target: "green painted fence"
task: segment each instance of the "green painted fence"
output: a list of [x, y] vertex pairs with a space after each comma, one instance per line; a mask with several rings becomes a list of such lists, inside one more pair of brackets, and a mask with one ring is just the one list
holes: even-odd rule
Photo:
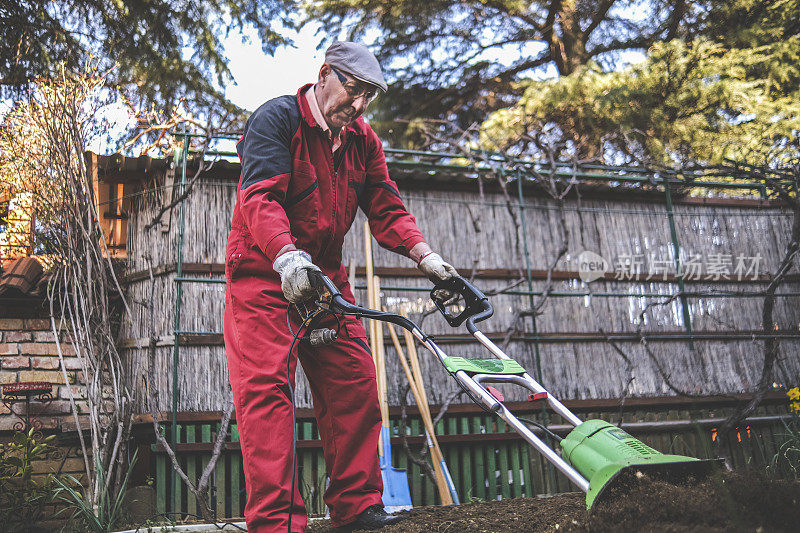
[[[469, 406], [454, 406], [437, 426], [437, 434], [461, 501], [533, 496], [538, 494], [564, 492], [577, 490], [563, 475], [553, 469], [500, 419]], [[663, 452], [706, 458], [711, 456], [712, 443], [717, 425], [731, 411], [730, 407], [707, 408], [700, 412], [677, 404], [654, 408], [627, 408], [622, 426], [649, 445]], [[730, 450], [736, 466], [765, 467], [776, 453], [785, 432], [782, 420], [788, 416], [785, 405], [776, 402], [761, 408], [733, 437]], [[219, 518], [242, 517], [246, 498], [237, 427], [233, 424], [228, 441], [211, 478], [210, 501]], [[298, 464], [300, 489], [310, 514], [324, 514], [325, 467], [316, 423], [313, 418], [298, 418]], [[414, 412], [408, 416], [404, 427], [400, 416], [392, 416], [393, 465], [407, 470], [414, 506], [439, 504], [435, 486], [418, 465], [408, 459], [400, 434], [404, 431], [409, 448], [417, 454], [424, 445], [423, 428], [420, 418]], [[219, 427], [218, 420], [179, 423], [177, 455], [185, 472], [194, 480], [199, 478], [209, 459], [211, 448]], [[177, 512], [198, 514], [194, 497], [179, 482], [177, 495], [178, 509], [171, 509], [172, 471], [168, 458], [161, 446], [150, 444], [150, 465], [156, 491], [159, 512]], [[618, 423], [620, 411], [575, 409], [583, 419], [601, 418]], [[541, 421], [540, 412], [529, 405], [515, 413], [526, 418]], [[559, 418], [551, 415], [548, 424], [562, 434], [568, 429]]]

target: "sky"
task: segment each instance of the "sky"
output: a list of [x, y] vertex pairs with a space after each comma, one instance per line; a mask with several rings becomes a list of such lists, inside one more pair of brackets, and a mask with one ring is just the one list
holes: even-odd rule
[[[295, 47], [281, 47], [272, 57], [263, 53], [257, 35], [252, 28], [245, 30], [245, 34], [250, 42], [242, 43], [242, 33], [231, 33], [223, 42], [228, 63], [235, 82], [225, 87], [225, 94], [233, 103], [252, 111], [271, 98], [287, 94], [294, 94], [301, 85], [316, 81], [318, 71], [324, 60], [324, 49], [316, 49], [326, 36], [321, 33], [317, 34], [320, 25], [316, 23], [309, 23], [299, 32], [291, 36], [295, 43]], [[524, 51], [514, 47], [498, 52], [488, 52], [478, 56], [475, 60], [489, 59], [510, 65], [521, 54], [532, 55], [545, 45], [533, 41], [524, 45]], [[538, 72], [538, 77], [551, 77], [556, 75], [555, 67]]]
[[240, 33], [232, 34], [223, 42], [235, 83], [226, 87], [225, 94], [233, 103], [252, 111], [271, 98], [287, 94], [294, 94], [301, 85], [315, 81], [320, 67], [324, 60], [324, 50], [316, 50], [322, 39], [323, 35], [315, 35], [318, 24], [308, 24], [294, 38], [297, 47], [281, 47], [273, 57], [264, 54], [254, 32], [248, 32], [249, 43], [243, 45]]
[[[282, 47], [272, 56], [265, 54], [255, 31], [251, 29], [245, 34], [248, 42], [242, 43], [242, 33], [232, 32], [223, 42], [225, 53], [234, 81], [225, 87], [225, 95], [235, 104], [252, 112], [263, 103], [278, 96], [295, 93], [300, 86], [316, 80], [316, 75], [324, 59], [324, 50], [316, 50], [323, 36], [315, 34], [318, 25], [309, 24], [293, 37], [296, 47]], [[116, 140], [122, 137], [135, 123], [128, 110], [121, 102], [102, 108], [100, 114], [110, 122], [108, 136], [96, 137], [90, 140], [87, 149], [99, 153], [110, 153], [115, 151]], [[220, 149], [233, 149], [233, 143], [223, 143]]]

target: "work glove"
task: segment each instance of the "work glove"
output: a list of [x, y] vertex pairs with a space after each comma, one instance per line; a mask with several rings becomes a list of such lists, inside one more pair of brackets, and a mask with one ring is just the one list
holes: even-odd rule
[[[429, 252], [419, 261], [418, 268], [435, 284], [459, 275], [455, 268], [443, 260], [441, 256], [433, 252]], [[444, 289], [440, 289], [434, 292], [435, 298], [444, 301], [450, 300], [453, 296], [452, 292]]]
[[282, 291], [286, 299], [291, 303], [295, 303], [312, 299], [316, 296], [316, 292], [310, 282], [308, 275], [308, 270], [321, 271], [318, 267], [312, 263], [311, 258], [308, 253], [298, 250], [293, 250], [284, 253], [277, 257], [273, 264], [274, 270], [279, 273], [281, 280], [281, 285]]

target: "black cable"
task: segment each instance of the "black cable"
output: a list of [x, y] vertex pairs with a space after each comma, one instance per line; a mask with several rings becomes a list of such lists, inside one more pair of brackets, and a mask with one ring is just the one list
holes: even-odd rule
[[[290, 323], [288, 309], [286, 314], [287, 322], [287, 326], [291, 335], [293, 335], [295, 340], [306, 341], [310, 340], [308, 335], [304, 336], [300, 336], [300, 333], [307, 322], [304, 321], [301, 325], [296, 334], [292, 328]], [[312, 317], [309, 317], [305, 320], [309, 320]]]
[[[296, 483], [297, 465], [297, 454], [296, 452], [297, 438], [296, 420], [294, 398], [294, 389], [291, 384], [290, 365], [292, 351], [303, 329], [311, 323], [311, 318], [306, 318], [299, 327], [288, 350], [286, 361], [287, 387], [289, 386], [292, 417], [292, 426], [293, 440], [292, 453], [293, 457], [292, 466], [292, 478], [290, 496], [289, 518], [288, 519], [287, 532], [291, 533], [291, 527], [294, 502], [294, 492]], [[286, 318], [289, 331], [292, 332], [288, 308]]]
[[334, 313], [331, 313], [334, 317], [336, 319], [337, 325], [336, 333], [337, 337], [338, 338], [340, 334], [342, 325], [340, 319], [338, 315]]
[[563, 439], [541, 423], [526, 418], [516, 417], [521, 421], [533, 426], [537, 427], [546, 433], [555, 440], [560, 443]]

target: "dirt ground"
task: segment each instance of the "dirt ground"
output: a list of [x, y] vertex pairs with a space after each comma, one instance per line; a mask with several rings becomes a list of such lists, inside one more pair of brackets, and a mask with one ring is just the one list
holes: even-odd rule
[[[701, 482], [679, 486], [643, 477], [616, 491], [596, 503], [591, 512], [586, 512], [584, 495], [576, 493], [558, 495], [544, 498], [526, 498], [474, 503], [448, 507], [421, 507], [402, 513], [409, 517], [401, 523], [381, 530], [386, 533], [443, 533], [568, 532], [786, 532], [800, 531], [800, 483], [766, 479], [757, 474], [726, 473], [715, 475]], [[326, 520], [309, 525], [309, 532], [316, 533], [335, 531]]]

